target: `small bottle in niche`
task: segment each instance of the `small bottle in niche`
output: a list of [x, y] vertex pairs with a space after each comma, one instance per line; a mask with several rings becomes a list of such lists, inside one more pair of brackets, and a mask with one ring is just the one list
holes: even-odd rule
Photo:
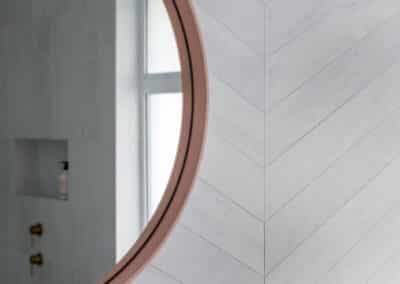
[[69, 162], [67, 161], [61, 161], [60, 163], [62, 166], [62, 171], [58, 179], [58, 188], [59, 198], [63, 200], [67, 200], [68, 198], [68, 178]]

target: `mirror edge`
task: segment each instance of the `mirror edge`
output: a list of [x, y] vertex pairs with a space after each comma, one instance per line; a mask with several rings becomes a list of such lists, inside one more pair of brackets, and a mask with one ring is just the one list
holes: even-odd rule
[[181, 135], [175, 163], [166, 191], [155, 213], [139, 238], [122, 260], [114, 266], [112, 271], [99, 281], [98, 284], [113, 284], [126, 283], [133, 280], [146, 266], [161, 247], [172, 231], [186, 203], [196, 177], [204, 145], [206, 130], [208, 102], [208, 85], [206, 61], [201, 35], [192, 4], [190, 0], [163, 0], [168, 12], [174, 31], [181, 61], [183, 92], [183, 118]]

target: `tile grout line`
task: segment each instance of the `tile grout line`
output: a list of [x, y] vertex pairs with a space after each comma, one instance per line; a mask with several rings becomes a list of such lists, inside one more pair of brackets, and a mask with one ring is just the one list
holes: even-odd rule
[[150, 268], [151, 267], [155, 270], [161, 273], [162, 274], [163, 274], [168, 278], [180, 284], [186, 284], [171, 274], [165, 271], [156, 265], [154, 264], [150, 264]]
[[217, 75], [215, 71], [211, 70], [210, 69], [210, 73], [214, 76], [214, 78], [224, 84], [228, 87], [233, 91], [250, 106], [259, 112], [264, 113], [267, 111], [263, 109], [258, 106], [254, 103], [249, 101], [248, 98], [246, 98], [242, 91], [239, 90], [233, 86], [232, 85], [231, 83], [224, 79], [223, 79], [218, 75]]
[[211, 75], [213, 75], [209, 77], [213, 77], [213, 80], [217, 81], [232, 91], [239, 100], [247, 106], [251, 108], [255, 111], [261, 114], [265, 114], [265, 111], [256, 106], [252, 103], [247, 100], [247, 98], [242, 95], [242, 92], [241, 92], [234, 87], [228, 82], [226, 80], [222, 79], [212, 70], [210, 70]]
[[[271, 52], [271, 56], [276, 56], [276, 54], [293, 43], [297, 40], [303, 37], [304, 35], [320, 25], [324, 21], [335, 14], [337, 10], [342, 10], [346, 7], [351, 6], [352, 3], [346, 4], [338, 4], [341, 2], [337, 2], [334, 6], [324, 11], [326, 12], [321, 13], [321, 18], [309, 24], [297, 34], [286, 40], [279, 46], [273, 50]], [[357, 10], [353, 11], [356, 12]], [[368, 0], [371, 1], [373, 0]], [[357, 8], [360, 9], [362, 8]]]
[[[258, 54], [253, 51], [248, 45], [239, 38], [236, 35], [232, 30], [213, 16], [206, 12], [206, 10], [202, 5], [197, 2], [199, 1], [194, 1], [197, 5], [202, 11], [202, 13], [204, 13], [209, 17], [216, 23], [224, 28], [233, 36], [235, 40], [239, 41], [242, 44], [248, 49], [250, 50], [253, 55], [254, 56], [260, 58], [258, 57], [263, 57], [263, 55]], [[230, 84], [230, 83], [223, 79], [218, 76], [215, 72], [211, 71], [212, 74], [213, 72], [214, 77], [225, 84], [237, 93], [241, 97], [250, 105], [254, 108], [255, 108], [259, 111], [264, 113], [265, 111], [266, 110], [260, 108], [259, 106], [254, 103], [248, 101], [248, 100], [242, 93], [242, 92], [237, 89]]]
[[265, 220], [264, 220], [248, 210], [248, 209], [244, 207], [236, 201], [227, 195], [214, 185], [209, 182], [203, 177], [199, 176], [198, 179], [201, 182], [208, 186], [213, 191], [218, 195], [224, 199], [230, 202], [236, 207], [247, 214], [248, 215], [257, 221], [264, 224], [265, 222]]
[[194, 0], [197, 4], [197, 5], [203, 12], [204, 13], [208, 15], [208, 17], [212, 18], [214, 22], [221, 26], [222, 27], [226, 30], [232, 35], [234, 39], [238, 41], [248, 49], [250, 50], [253, 55], [254, 56], [259, 57], [263, 57], [263, 55], [261, 54], [259, 54], [259, 52], [255, 50], [244, 40], [231, 28], [225, 23], [217, 18], [215, 15], [209, 13], [206, 7], [205, 7], [201, 4], [201, 1]]
[[235, 261], [242, 266], [246, 267], [247, 269], [260, 276], [264, 277], [264, 276], [249, 264], [237, 257], [225, 249], [221, 247], [200, 233], [196, 232], [182, 222], [181, 222], [177, 225], [180, 227], [184, 230], [196, 236], [216, 249], [224, 254], [224, 255], [229, 257]]
[[[254, 159], [246, 150], [242, 149], [241, 150], [242, 146], [236, 145], [236, 143], [230, 139], [218, 133], [215, 129], [211, 129], [211, 127], [208, 127], [210, 132], [211, 133], [218, 139], [234, 148], [235, 151], [240, 154], [247, 160], [255, 166], [260, 169], [265, 169], [265, 165]], [[231, 124], [235, 126], [237, 125]]]
[[[270, 3], [265, 3], [264, 7], [265, 11], [264, 16], [264, 49], [265, 53], [264, 64], [264, 105], [266, 110], [268, 103], [269, 87], [269, 74], [267, 69], [268, 63], [270, 57], [269, 52], [269, 40], [270, 28], [271, 10]], [[266, 246], [267, 242], [266, 241], [266, 225], [265, 221], [266, 217], [267, 195], [267, 183], [266, 181], [267, 177], [265, 165], [267, 161], [267, 137], [266, 116], [265, 112], [263, 116], [264, 120], [264, 128], [263, 126], [264, 134], [264, 169], [263, 173], [264, 179], [264, 193], [263, 199], [264, 207], [263, 238], [263, 261], [264, 259], [263, 267], [264, 271], [263, 280], [264, 284], [268, 283], [267, 282], [266, 275], [267, 256], [266, 252], [267, 248]]]

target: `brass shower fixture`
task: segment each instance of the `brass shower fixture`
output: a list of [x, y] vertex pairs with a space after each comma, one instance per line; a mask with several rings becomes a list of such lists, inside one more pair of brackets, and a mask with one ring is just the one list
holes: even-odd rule
[[43, 264], [43, 255], [40, 253], [36, 253], [38, 254], [31, 255], [30, 258], [30, 264], [33, 266], [42, 266]]
[[42, 224], [38, 223], [36, 224], [35, 224], [31, 226], [30, 227], [29, 231], [32, 236], [42, 236], [43, 234], [43, 228]]

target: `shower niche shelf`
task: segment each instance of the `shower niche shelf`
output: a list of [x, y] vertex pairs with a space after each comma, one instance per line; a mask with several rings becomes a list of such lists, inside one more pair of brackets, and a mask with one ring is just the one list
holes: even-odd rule
[[65, 200], [69, 198], [65, 193], [61, 194], [59, 190], [59, 178], [63, 171], [62, 161], [68, 161], [68, 140], [34, 139], [29, 138], [27, 139], [16, 139], [14, 151], [14, 167], [13, 175], [14, 185], [17, 195], [23, 195], [32, 197], [45, 198], [60, 200]]

